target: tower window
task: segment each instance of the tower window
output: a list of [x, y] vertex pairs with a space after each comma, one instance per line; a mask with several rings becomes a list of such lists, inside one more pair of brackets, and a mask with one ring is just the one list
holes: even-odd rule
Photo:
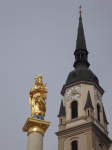
[[78, 76], [76, 75], [78, 74], [74, 73], [72, 75], [74, 79]]
[[60, 124], [62, 124], [62, 119], [60, 119]]
[[78, 52], [77, 56], [77, 60], [80, 60], [80, 54]]
[[81, 53], [81, 59], [84, 59], [84, 53]]
[[75, 58], [76, 60], [76, 56], [75, 54]]
[[89, 109], [88, 111], [88, 117], [89, 115]]
[[77, 141], [73, 141], [72, 144], [72, 150], [78, 150], [78, 148]]
[[97, 114], [98, 120], [100, 123], [100, 107], [97, 103]]
[[72, 119], [78, 117], [78, 113], [77, 102], [75, 100], [72, 104]]
[[87, 60], [87, 57], [85, 53], [84, 58], [85, 56], [85, 60]]
[[99, 150], [102, 150], [102, 146], [103, 145], [99, 144]]

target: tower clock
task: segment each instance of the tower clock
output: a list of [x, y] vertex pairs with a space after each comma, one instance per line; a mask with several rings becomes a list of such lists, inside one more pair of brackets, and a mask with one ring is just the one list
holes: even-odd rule
[[78, 86], [74, 86], [72, 87], [68, 90], [67, 97], [69, 100], [74, 100], [80, 96], [81, 92], [81, 88]]
[[100, 93], [96, 88], [94, 91], [94, 95], [97, 102], [97, 103], [101, 104], [102, 102], [102, 97]]

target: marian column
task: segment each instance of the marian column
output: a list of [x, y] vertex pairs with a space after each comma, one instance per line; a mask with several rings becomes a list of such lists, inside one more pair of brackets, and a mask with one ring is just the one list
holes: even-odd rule
[[32, 111], [31, 115], [27, 120], [23, 128], [23, 131], [28, 133], [27, 136], [28, 134], [28, 139], [27, 150], [43, 150], [43, 138], [44, 134], [48, 127], [49, 127], [50, 123], [49, 121], [45, 121], [44, 119], [46, 110], [46, 104], [45, 99], [48, 97], [46, 96], [47, 90], [44, 84], [43, 83], [41, 74], [37, 77], [35, 77], [35, 83], [34, 87], [30, 90], [30, 97], [29, 102], [31, 107], [31, 111]]

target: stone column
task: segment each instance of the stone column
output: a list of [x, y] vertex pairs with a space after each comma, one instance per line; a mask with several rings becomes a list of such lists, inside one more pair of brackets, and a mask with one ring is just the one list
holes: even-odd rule
[[27, 150], [43, 150], [43, 140], [44, 134], [48, 127], [49, 127], [50, 123], [49, 121], [42, 120], [35, 118], [28, 118], [28, 119], [25, 124], [23, 128], [24, 133], [25, 132], [28, 132], [28, 137]]
[[33, 132], [28, 135], [28, 139], [27, 150], [43, 150], [43, 135], [41, 133], [35, 132]]

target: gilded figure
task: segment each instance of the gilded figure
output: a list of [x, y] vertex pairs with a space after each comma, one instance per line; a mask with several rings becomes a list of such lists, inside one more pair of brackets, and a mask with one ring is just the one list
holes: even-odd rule
[[46, 93], [47, 93], [46, 85], [44, 85], [42, 80], [42, 76], [41, 74], [36, 77], [35, 78], [35, 83], [34, 87], [30, 90], [30, 97], [29, 101], [31, 108], [32, 114], [31, 112], [31, 117], [33, 118], [35, 114], [37, 118], [39, 114], [40, 115], [43, 117], [43, 120], [45, 115], [46, 109], [46, 104], [45, 99], [47, 99]]

